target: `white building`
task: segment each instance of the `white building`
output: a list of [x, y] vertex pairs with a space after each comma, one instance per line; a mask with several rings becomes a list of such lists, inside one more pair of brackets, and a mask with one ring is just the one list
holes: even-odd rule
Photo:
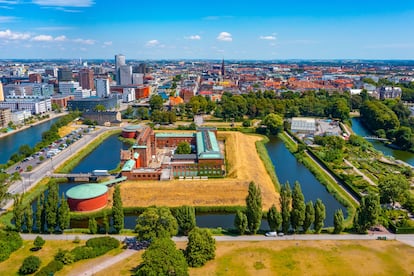
[[120, 85], [131, 85], [132, 83], [132, 66], [126, 65], [121, 65], [119, 68], [119, 75]]
[[30, 111], [31, 114], [39, 114], [51, 111], [52, 109], [51, 104], [51, 100], [50, 98], [44, 99], [39, 99], [41, 98], [30, 96], [32, 97], [22, 97], [10, 96], [6, 98], [6, 101], [0, 102], [0, 108], [10, 108], [12, 112], [18, 111], [21, 110], [26, 110]]
[[291, 127], [291, 131], [294, 133], [310, 134], [314, 134], [316, 131], [316, 119], [314, 118], [297, 117], [293, 117], [292, 120]]
[[80, 87], [79, 82], [71, 81], [62, 81], [60, 82], [59, 83], [59, 92], [63, 94], [62, 95], [66, 96], [67, 95], [73, 95], [76, 90], [76, 89]]
[[135, 101], [136, 97], [135, 96], [135, 88], [123, 88], [122, 101], [125, 103], [131, 102]]
[[78, 87], [73, 93], [72, 95], [74, 95], [76, 100], [77, 99], [88, 98], [92, 96], [91, 90], [89, 89], [83, 89], [80, 87]]
[[32, 116], [31, 112], [28, 110], [19, 110], [21, 111], [16, 111], [11, 113], [11, 121], [15, 124], [20, 124], [24, 122], [24, 120]]
[[110, 94], [110, 89], [109, 80], [105, 78], [97, 78], [96, 80], [95, 78], [95, 83], [96, 95], [99, 97], [108, 97]]
[[144, 74], [140, 73], [133, 73], [132, 76], [132, 84], [141, 85], [143, 85], [144, 78]]

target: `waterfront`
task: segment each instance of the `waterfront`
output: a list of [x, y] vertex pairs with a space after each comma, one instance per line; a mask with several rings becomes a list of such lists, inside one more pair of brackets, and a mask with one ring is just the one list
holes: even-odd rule
[[8, 163], [7, 162], [13, 154], [18, 152], [20, 146], [27, 144], [31, 147], [33, 147], [42, 140], [42, 133], [50, 129], [50, 127], [60, 118], [53, 118], [53, 119], [37, 124], [33, 126], [17, 132], [13, 134], [5, 136], [0, 138], [0, 164]]
[[[381, 152], [386, 156], [390, 156], [396, 159], [401, 160], [413, 166], [414, 166], [414, 153], [409, 152], [407, 151], [403, 151], [391, 148], [386, 146], [380, 141], [373, 140], [369, 140], [369, 142], [373, 145], [375, 149]], [[352, 128], [353, 132], [360, 136], [372, 136], [373, 134], [364, 126], [359, 118], [353, 118], [352, 121]]]
[[288, 181], [292, 188], [296, 180], [301, 184], [302, 191], [306, 202], [311, 200], [315, 203], [318, 198], [322, 200], [326, 208], [326, 213], [325, 226], [333, 226], [333, 220], [334, 212], [338, 209], [342, 209], [345, 218], [347, 215], [347, 209], [337, 201], [315, 177], [304, 165], [298, 162], [293, 154], [289, 152], [289, 151], [280, 138], [274, 137], [266, 144], [266, 148], [275, 168], [277, 176], [281, 185]]

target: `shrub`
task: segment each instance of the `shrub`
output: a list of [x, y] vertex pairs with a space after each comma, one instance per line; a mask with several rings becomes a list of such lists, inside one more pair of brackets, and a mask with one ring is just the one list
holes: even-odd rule
[[70, 251], [70, 252], [74, 257], [74, 262], [85, 259], [93, 258], [97, 256], [94, 251], [94, 248], [86, 246], [79, 246], [81, 247], [77, 247]]
[[0, 231], [0, 262], [1, 262], [9, 258], [10, 254], [18, 249], [22, 246], [23, 242], [19, 234], [20, 233], [9, 231]]
[[47, 276], [54, 275], [55, 272], [59, 271], [63, 268], [64, 264], [61, 261], [53, 260], [51, 262], [36, 273], [35, 276]]
[[43, 248], [41, 247], [45, 244], [45, 240], [42, 237], [38, 236], [37, 236], [34, 241], [33, 244], [35, 248], [40, 248], [38, 249]]
[[112, 237], [105, 236], [107, 237], [101, 237], [93, 238], [89, 239], [86, 243], [86, 246], [95, 248], [98, 247], [106, 247], [112, 249], [119, 247], [120, 243], [118, 240]]
[[25, 258], [19, 270], [19, 273], [26, 275], [27, 274], [31, 274], [37, 271], [39, 268], [41, 264], [40, 258], [36, 256], [30, 256], [26, 258]]
[[0, 240], [0, 262], [4, 261], [4, 260], [8, 259], [11, 253], [11, 250], [9, 245], [6, 241]]
[[66, 265], [66, 264], [70, 264], [74, 262], [75, 260], [74, 254], [71, 252], [67, 250], [65, 250], [59, 249], [55, 256], [54, 255], [54, 260], [62, 263]]

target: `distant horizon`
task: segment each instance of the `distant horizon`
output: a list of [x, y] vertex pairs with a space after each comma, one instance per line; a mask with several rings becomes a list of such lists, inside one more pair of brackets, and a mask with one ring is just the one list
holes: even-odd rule
[[92, 59], [97, 56], [112, 57], [115, 52], [123, 53], [129, 59], [146, 60], [211, 59], [242, 60], [276, 60], [307, 59], [330, 60], [334, 59], [369, 60], [414, 60], [414, 37], [410, 35], [414, 20], [414, 1], [400, 0], [389, 1], [381, 0], [365, 0], [332, 1], [320, 0], [310, 1], [298, 0], [293, 4], [286, 1], [247, 2], [232, 0], [210, 0], [201, 6], [191, 1], [130, 1], [86, 0], [0, 0], [0, 59], [7, 59], [14, 57], [20, 59], [73, 59]]

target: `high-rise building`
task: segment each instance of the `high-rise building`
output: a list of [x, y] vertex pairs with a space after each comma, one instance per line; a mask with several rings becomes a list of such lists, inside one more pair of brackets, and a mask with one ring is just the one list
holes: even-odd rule
[[68, 81], [72, 81], [72, 70], [71, 70], [67, 68], [60, 68], [58, 71], [58, 80], [59, 82], [63, 81], [68, 82]]
[[108, 97], [110, 94], [110, 89], [109, 80], [105, 78], [96, 78], [95, 81], [96, 93], [98, 97]]
[[120, 73], [119, 71], [120, 67], [125, 65], [126, 64], [125, 60], [125, 56], [121, 54], [117, 54], [119, 55], [115, 55], [115, 62], [116, 80], [117, 84], [120, 84]]
[[84, 68], [85, 69], [81, 69], [79, 73], [79, 80], [80, 86], [84, 89], [89, 89], [94, 90], [94, 72], [92, 69]]
[[143, 84], [144, 76], [144, 74], [138, 73], [133, 73], [132, 76], [132, 84], [141, 85]]
[[56, 77], [57, 75], [57, 68], [55, 67], [49, 67], [45, 68], [45, 74], [49, 76]]
[[122, 85], [128, 85], [132, 84], [132, 67], [128, 65], [121, 65], [119, 68], [119, 84]]
[[4, 101], [4, 97], [3, 86], [2, 82], [0, 82], [0, 102], [3, 101]]

